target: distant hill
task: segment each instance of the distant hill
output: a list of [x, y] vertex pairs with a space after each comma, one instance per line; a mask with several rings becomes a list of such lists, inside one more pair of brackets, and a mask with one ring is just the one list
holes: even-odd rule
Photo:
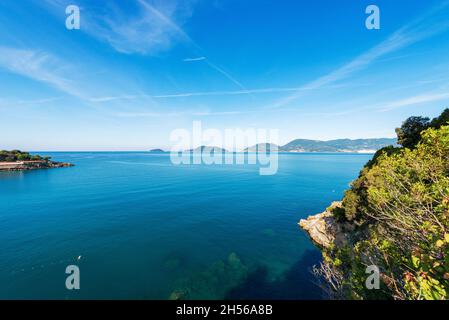
[[[342, 153], [373, 153], [382, 148], [390, 145], [397, 146], [397, 142], [396, 138], [375, 138], [373, 139], [357, 139], [353, 140], [349, 139], [340, 139], [325, 141], [318, 140], [298, 139], [292, 141], [283, 146], [279, 146], [275, 144], [265, 143], [260, 143], [240, 151], [238, 152], [264, 152], [271, 151], [299, 153], [308, 152], [312, 153], [317, 152]], [[194, 149], [186, 150], [187, 152], [194, 153], [210, 152], [213, 153], [228, 153], [228, 150], [214, 146], [201, 146]], [[164, 152], [162, 149], [154, 149], [149, 152]]]
[[152, 153], [164, 153], [165, 151], [161, 149], [153, 149], [148, 152]]
[[279, 151], [279, 146], [275, 144], [265, 143], [261, 143], [245, 149], [244, 148], [243, 152], [262, 152]]
[[278, 152], [324, 152], [357, 153], [372, 153], [386, 146], [392, 145], [397, 147], [396, 138], [378, 138], [376, 139], [358, 139], [354, 140], [348, 139], [341, 139], [325, 141], [318, 140], [298, 139], [292, 141], [282, 146], [278, 146], [274, 144], [265, 143], [261, 143], [245, 149], [242, 152], [265, 152], [269, 150], [278, 150]]
[[211, 146], [201, 146], [194, 149], [187, 150], [187, 152], [196, 153], [201, 153], [205, 152], [212, 153], [225, 153], [229, 152], [225, 149], [219, 147]]
[[386, 146], [392, 145], [397, 146], [396, 138], [379, 138], [375, 139], [358, 139], [354, 140], [348, 139], [341, 139], [325, 141], [316, 140], [298, 139], [294, 140], [283, 146], [278, 150], [281, 152], [361, 152], [359, 153], [368, 152], [374, 152]]

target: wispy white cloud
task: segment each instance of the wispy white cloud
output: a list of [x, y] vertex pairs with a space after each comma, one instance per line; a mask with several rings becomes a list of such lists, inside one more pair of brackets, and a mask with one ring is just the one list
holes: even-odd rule
[[[195, 0], [180, 1], [176, 0], [162, 0], [150, 2], [145, 0], [138, 0], [129, 4], [131, 7], [136, 4], [134, 15], [130, 15], [129, 10], [125, 11], [118, 6], [114, 6], [113, 0], [107, 4], [85, 12], [83, 14], [82, 30], [86, 32], [91, 36], [101, 41], [106, 42], [119, 52], [127, 54], [136, 54], [153, 55], [170, 49], [177, 43], [182, 43], [190, 47], [195, 54], [200, 56], [196, 58], [184, 58], [184, 62], [203, 61], [212, 69], [219, 73], [241, 89], [246, 89], [244, 85], [220, 65], [212, 61], [204, 54], [204, 50], [185, 32], [181, 25], [191, 16]], [[61, 8], [68, 3], [63, 0], [46, 0], [47, 4], [54, 8]]]
[[[233, 96], [255, 94], [263, 94], [276, 93], [304, 91], [307, 90], [312, 90], [311, 88], [299, 87], [284, 87], [286, 88], [278, 87], [273, 87], [269, 88], [248, 89], [240, 90], [218, 91], [189, 92], [185, 92], [169, 94], [149, 95], [144, 94], [140, 95], [123, 95], [111, 96], [91, 97], [88, 101], [95, 102], [108, 102], [120, 100], [129, 100], [150, 98], [153, 99], [162, 99], [181, 98], [192, 97], [215, 96]], [[326, 86], [328, 88], [340, 88], [348, 86], [347, 84], [335, 84]], [[355, 86], [367, 86], [360, 83]]]
[[246, 90], [245, 89], [245, 88], [241, 82], [240, 82], [229, 73], [222, 68], [208, 60], [205, 60], [205, 61], [210, 67], [223, 75], [232, 82], [242, 89]]
[[40, 104], [57, 101], [58, 101], [64, 98], [61, 97], [52, 97], [48, 98], [37, 99], [25, 100], [21, 100], [17, 101], [18, 104], [25, 105], [36, 104]]
[[203, 56], [202, 57], [190, 58], [186, 58], [182, 60], [185, 62], [191, 62], [202, 61], [206, 59], [207, 58]]
[[[78, 0], [76, 4], [81, 8], [81, 31], [85, 32], [91, 36], [103, 42], [107, 43], [117, 51], [126, 54], [156, 54], [168, 50], [178, 42], [192, 43], [190, 37], [179, 27], [191, 16], [193, 6], [196, 0], [154, 0], [150, 2], [143, 0], [128, 1], [114, 0], [99, 3], [87, 0]], [[73, 4], [71, 0], [45, 0], [40, 3], [48, 10], [59, 17], [68, 5]]]
[[151, 96], [147, 95], [120, 95], [118, 96], [110, 96], [94, 97], [90, 97], [88, 100], [95, 103], [96, 102], [100, 103], [107, 102], [122, 100], [132, 100], [141, 98], [145, 99], [147, 98], [151, 98]]
[[[174, 31], [179, 35], [185, 40], [193, 43], [193, 41], [188, 35], [174, 20], [174, 16], [173, 12], [175, 12], [181, 8], [185, 9], [188, 8], [187, 12], [191, 13], [191, 6], [180, 6], [178, 1], [171, 2], [171, 6], [172, 10], [167, 11], [169, 14], [162, 12], [162, 10], [158, 9], [153, 5], [149, 4], [146, 0], [137, 0], [142, 6], [144, 8], [150, 13], [164, 24]], [[190, 1], [185, 1], [184, 4], [188, 4]], [[160, 3], [168, 3], [163, 1]], [[184, 11], [184, 16], [186, 13]], [[189, 3], [192, 4], [192, 1]]]
[[190, 112], [186, 111], [181, 111], [179, 112], [120, 112], [115, 114], [116, 116], [121, 117], [132, 118], [139, 117], [143, 118], [148, 117], [152, 118], [155, 117], [169, 117], [190, 116], [216, 116], [235, 115], [245, 113], [241, 111], [221, 111], [223, 112], [217, 111], [218, 112], [210, 111], [194, 111]]
[[378, 111], [383, 112], [389, 111], [400, 108], [410, 106], [417, 105], [425, 103], [440, 101], [449, 100], [449, 92], [445, 92], [443, 93], [426, 93], [398, 100], [384, 104], [378, 108]]
[[347, 78], [357, 72], [366, 68], [378, 59], [398, 50], [402, 49], [412, 44], [432, 36], [438, 33], [445, 31], [449, 28], [449, 22], [443, 13], [448, 13], [443, 10], [449, 6], [449, 0], [444, 2], [433, 8], [424, 15], [405, 26], [399, 29], [382, 42], [354, 59], [348, 63], [337, 69], [302, 86], [301, 90], [277, 101], [271, 107], [277, 108], [282, 107], [299, 98], [304, 90], [302, 89], [318, 89], [324, 86]]
[[[187, 43], [191, 45], [195, 50], [201, 53], [203, 50], [173, 19], [172, 17], [166, 15], [144, 0], [138, 0], [139, 3], [149, 12], [154, 15], [167, 26], [172, 31], [176, 34]], [[201, 56], [198, 60], [189, 60], [192, 61], [204, 61], [211, 68], [221, 74], [236, 85], [242, 89], [246, 89], [240, 81], [239, 81], [227, 71], [213, 62], [205, 56]]]
[[0, 67], [9, 70], [9, 71], [46, 84], [51, 86], [63, 92], [76, 97], [84, 98], [84, 96], [74, 83], [64, 75], [68, 72], [69, 66], [63, 63], [55, 57], [48, 53], [42, 51], [26, 50], [2, 46], [0, 46]]
[[4, 99], [0, 99], [0, 107], [6, 107], [27, 106], [44, 105], [46, 104], [63, 99], [63, 97], [50, 97], [48, 98], [33, 99], [23, 100], [16, 100]]
[[[177, 24], [182, 23], [191, 15], [191, 8], [185, 1], [184, 5], [179, 5], [177, 1], [157, 1], [157, 5], [153, 5], [143, 0], [139, 0], [133, 3], [125, 3], [129, 10], [125, 11], [113, 2], [109, 2], [104, 9], [92, 10], [83, 15], [83, 26], [81, 29], [85, 31], [90, 35], [100, 40], [108, 43], [116, 50], [122, 53], [131, 54], [135, 53], [152, 55], [169, 49], [178, 42], [190, 43], [191, 39]], [[178, 19], [177, 23], [173, 22]]]
[[[144, 99], [144, 100], [201, 96], [236, 95], [244, 95], [256, 93], [283, 92], [296, 90], [298, 88], [268, 88], [248, 90], [223, 91], [209, 92], [192, 92], [175, 94], [159, 95], [135, 94], [128, 94], [116, 96], [110, 96], [92, 97], [78, 87], [78, 83], [67, 76], [74, 72], [69, 72], [70, 68], [69, 64], [49, 53], [41, 50], [23, 49], [19, 49], [10, 47], [0, 46], [0, 67], [38, 82], [44, 83], [62, 92], [81, 99], [89, 103], [105, 103], [113, 101], [124, 100]], [[38, 104], [51, 102], [62, 97], [42, 99], [30, 100], [23, 100], [5, 103], [1, 105]], [[202, 116], [209, 115], [221, 115], [236, 114], [236, 112], [187, 112], [186, 114]], [[151, 112], [137, 115], [142, 116], [177, 116], [181, 113], [172, 113], [160, 114]], [[205, 59], [197, 59], [200, 61]]]

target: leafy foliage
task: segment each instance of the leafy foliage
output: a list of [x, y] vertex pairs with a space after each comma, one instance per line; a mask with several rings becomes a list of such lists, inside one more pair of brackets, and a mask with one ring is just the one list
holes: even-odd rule
[[414, 148], [420, 140], [421, 136], [420, 137], [421, 132], [429, 127], [430, 119], [422, 117], [410, 117], [403, 123], [401, 127], [396, 129], [398, 139], [398, 143], [404, 147], [409, 148]]
[[438, 129], [442, 127], [441, 126], [447, 125], [449, 122], [449, 108], [447, 109], [445, 109], [439, 117], [435, 118], [431, 121], [430, 126], [432, 128]]
[[[328, 248], [325, 252], [326, 270], [333, 269], [332, 274], [337, 274], [341, 280], [339, 290], [344, 293], [343, 297], [366, 299], [380, 298], [409, 299], [449, 299], [449, 128], [447, 124], [449, 110], [445, 110], [441, 116], [429, 122], [423, 118], [412, 118], [403, 129], [403, 133], [407, 132], [402, 141], [404, 148], [388, 147], [379, 151], [361, 172], [359, 178], [353, 182], [350, 190], [346, 191], [341, 208], [338, 212], [333, 212], [338, 221], [348, 221], [356, 225], [356, 230], [352, 235], [350, 245], [344, 248]], [[381, 271], [382, 286], [380, 290], [368, 290], [365, 286], [366, 266], [375, 264]], [[421, 131], [418, 141], [414, 141], [417, 128], [427, 123], [428, 129]], [[413, 148], [405, 147], [414, 144]]]
[[449, 124], [449, 108], [444, 110], [440, 116], [435, 118], [431, 121], [426, 117], [416, 117], [416, 116], [408, 118], [402, 125], [401, 127], [396, 129], [397, 136], [398, 140], [398, 144], [402, 145], [403, 147], [412, 149], [420, 142], [421, 138], [421, 133], [425, 130], [429, 128], [439, 129], [442, 126]]
[[0, 162], [6, 162], [27, 161], [41, 161], [39, 160], [49, 161], [50, 157], [42, 157], [38, 155], [32, 155], [27, 152], [23, 152], [18, 150], [14, 150], [10, 151], [2, 150], [4, 151], [0, 151]]

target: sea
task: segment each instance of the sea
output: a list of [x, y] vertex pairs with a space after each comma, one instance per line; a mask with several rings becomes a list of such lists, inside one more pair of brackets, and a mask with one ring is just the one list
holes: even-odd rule
[[[322, 258], [320, 252], [298, 225], [300, 219], [323, 211], [333, 201], [339, 200], [372, 154], [279, 153], [277, 174], [260, 176], [259, 166], [252, 164], [188, 164], [174, 165], [168, 153], [130, 152], [39, 152], [55, 160], [73, 163], [75, 167], [36, 170], [21, 172], [0, 172], [0, 299], [298, 299], [327, 299], [312, 271]], [[68, 278], [74, 276], [73, 265], [79, 280], [79, 289], [67, 285]]]

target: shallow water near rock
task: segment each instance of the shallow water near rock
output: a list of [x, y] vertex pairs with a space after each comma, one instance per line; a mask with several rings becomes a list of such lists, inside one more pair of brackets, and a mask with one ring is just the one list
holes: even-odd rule
[[[24, 172], [0, 172], [0, 298], [82, 299], [166, 299], [170, 298], [205, 299], [233, 298], [300, 299], [316, 299], [322, 296], [309, 270], [320, 258], [319, 252], [296, 223], [302, 218], [323, 211], [332, 201], [341, 199], [344, 190], [371, 156], [355, 154], [279, 154], [279, 172], [272, 176], [260, 176], [257, 165], [192, 165], [172, 166], [168, 154], [154, 154], [134, 152], [87, 153], [39, 153], [52, 156], [53, 160], [74, 163], [76, 167]], [[81, 289], [70, 291], [65, 288], [65, 267], [71, 264], [79, 265], [81, 275]]]

